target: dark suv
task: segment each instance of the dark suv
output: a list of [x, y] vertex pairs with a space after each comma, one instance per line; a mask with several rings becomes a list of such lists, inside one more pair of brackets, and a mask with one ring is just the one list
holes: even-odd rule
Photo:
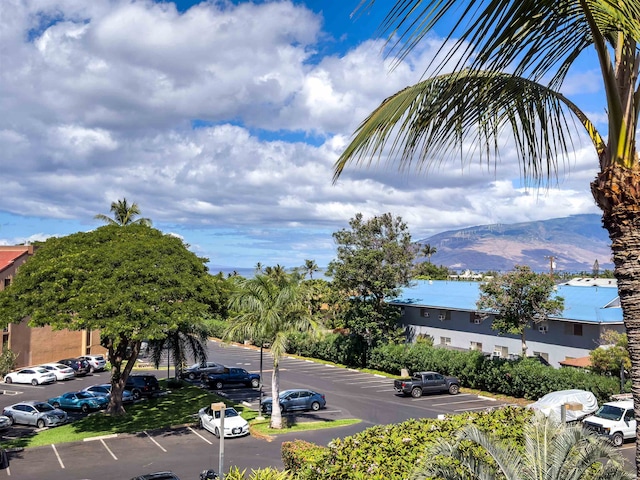
[[133, 398], [137, 400], [143, 397], [150, 397], [158, 395], [160, 392], [160, 385], [154, 374], [130, 374], [127, 379], [125, 386], [125, 390], [131, 391]]
[[90, 371], [90, 367], [89, 363], [85, 360], [77, 358], [70, 358], [66, 359], [63, 359], [56, 362], [72, 367], [76, 376], [86, 376]]

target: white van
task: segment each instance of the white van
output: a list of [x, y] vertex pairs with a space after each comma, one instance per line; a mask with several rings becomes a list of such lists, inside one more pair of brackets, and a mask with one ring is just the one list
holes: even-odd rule
[[623, 444], [625, 439], [631, 439], [636, 437], [636, 421], [634, 417], [634, 409], [633, 400], [625, 400], [605, 403], [592, 415], [583, 420], [583, 425], [590, 430], [600, 435], [607, 436], [614, 445], [619, 447]]

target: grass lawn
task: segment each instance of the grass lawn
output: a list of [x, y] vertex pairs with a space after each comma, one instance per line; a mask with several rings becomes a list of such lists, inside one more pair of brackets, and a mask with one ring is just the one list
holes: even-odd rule
[[359, 419], [348, 419], [321, 421], [313, 421], [296, 423], [287, 425], [282, 429], [273, 429], [269, 428], [269, 419], [257, 421], [251, 422], [251, 432], [253, 435], [267, 438], [275, 435], [287, 433], [321, 429], [332, 428], [356, 424], [362, 421]]

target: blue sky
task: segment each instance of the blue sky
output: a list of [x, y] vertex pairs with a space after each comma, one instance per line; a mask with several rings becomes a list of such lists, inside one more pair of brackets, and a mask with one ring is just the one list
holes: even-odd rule
[[[197, 254], [208, 257], [212, 266], [247, 268], [257, 264], [296, 267], [311, 259], [324, 266], [336, 255], [331, 233], [345, 227], [358, 211], [369, 217], [387, 212], [403, 217], [416, 240], [442, 231], [490, 223], [510, 223], [598, 212], [588, 191], [596, 172], [596, 157], [590, 145], [575, 137], [576, 150], [558, 184], [543, 191], [528, 191], [520, 182], [517, 160], [506, 139], [499, 170], [488, 172], [479, 165], [444, 169], [421, 177], [388, 169], [347, 169], [337, 184], [332, 184], [332, 167], [357, 126], [383, 99], [419, 79], [442, 40], [436, 31], [395, 70], [382, 52], [383, 42], [374, 38], [387, 2], [377, 2], [374, 10], [350, 17], [360, 0], [198, 2], [194, 1], [52, 0], [45, 2], [4, 1], [0, 22], [0, 153], [3, 175], [0, 209], [0, 245], [24, 243], [96, 228], [95, 213], [109, 213], [110, 202], [123, 198], [137, 203], [158, 229], [181, 236]], [[568, 78], [563, 91], [595, 119], [603, 120], [602, 90], [595, 68], [587, 58]]]

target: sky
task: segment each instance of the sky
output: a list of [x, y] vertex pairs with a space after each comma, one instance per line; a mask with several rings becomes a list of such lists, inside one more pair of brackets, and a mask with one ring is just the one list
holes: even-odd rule
[[[541, 191], [524, 187], [515, 153], [506, 139], [498, 169], [488, 169], [477, 162], [467, 166], [453, 165], [422, 175], [381, 166], [377, 168], [348, 167], [336, 183], [332, 182], [334, 164], [359, 124], [383, 99], [420, 79], [447, 32], [435, 31], [396, 68], [376, 32], [390, 2], [377, 2], [373, 10], [351, 16], [361, 0], [256, 1], [46, 0], [3, 0], [0, 9], [0, 161], [2, 172], [0, 211], [0, 245], [14, 245], [98, 228], [97, 213], [109, 214], [111, 202], [124, 198], [137, 204], [158, 230], [180, 236], [195, 254], [208, 258], [213, 272], [219, 267], [250, 268], [257, 264], [296, 267], [311, 259], [323, 267], [336, 256], [332, 233], [348, 226], [349, 220], [360, 212], [367, 218], [389, 212], [404, 219], [416, 241], [447, 230], [487, 224], [523, 222], [598, 212], [588, 188], [596, 173], [597, 159], [591, 144], [576, 135], [574, 154], [567, 160], [557, 181]], [[585, 60], [569, 74], [562, 91], [605, 129], [601, 82], [595, 66]]]

